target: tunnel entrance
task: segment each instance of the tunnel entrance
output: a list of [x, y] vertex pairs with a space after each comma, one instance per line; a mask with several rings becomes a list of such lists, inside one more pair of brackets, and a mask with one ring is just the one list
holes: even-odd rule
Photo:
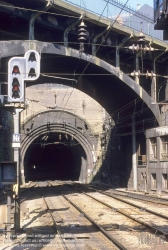
[[82, 170], [82, 164], [83, 160], [81, 159], [86, 159], [86, 155], [84, 150], [80, 144], [77, 141], [66, 134], [54, 133], [50, 133], [50, 134], [41, 136], [32, 142], [28, 148], [26, 152], [24, 164], [25, 174], [26, 181], [55, 180], [69, 180], [78, 181]]

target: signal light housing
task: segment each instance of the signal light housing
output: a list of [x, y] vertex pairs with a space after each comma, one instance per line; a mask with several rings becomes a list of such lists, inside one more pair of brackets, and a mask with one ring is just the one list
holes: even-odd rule
[[14, 57], [9, 60], [8, 65], [8, 102], [20, 103], [24, 103], [25, 95], [24, 80], [29, 80], [33, 81], [37, 79], [40, 75], [40, 56], [38, 52], [34, 50], [30, 50], [25, 53], [24, 57]]
[[36, 80], [40, 75], [40, 56], [38, 52], [33, 50], [28, 50], [30, 51], [27, 51], [25, 55], [26, 61], [26, 80]]
[[12, 98], [17, 99], [15, 98], [20, 98], [20, 86], [19, 82], [17, 78], [13, 78], [12, 87], [13, 85], [12, 92]]

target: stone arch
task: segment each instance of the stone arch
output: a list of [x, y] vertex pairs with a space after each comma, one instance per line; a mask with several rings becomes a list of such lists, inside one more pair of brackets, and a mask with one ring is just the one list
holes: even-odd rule
[[[56, 44], [46, 42], [32, 41], [4, 41], [0, 43], [1, 58], [5, 57], [18, 55], [23, 54], [29, 49], [33, 49], [37, 50], [41, 55], [41, 53], [48, 54], [55, 54], [70, 57], [79, 58], [79, 51], [71, 48], [66, 47]], [[152, 112], [157, 120], [159, 125], [160, 125], [160, 111], [158, 105], [153, 105], [154, 101], [148, 94], [144, 89], [128, 76], [118, 69], [112, 65], [111, 65], [104, 61], [94, 56], [82, 53], [81, 60], [92, 63], [93, 64], [104, 69], [116, 77], [134, 91], [146, 104]]]

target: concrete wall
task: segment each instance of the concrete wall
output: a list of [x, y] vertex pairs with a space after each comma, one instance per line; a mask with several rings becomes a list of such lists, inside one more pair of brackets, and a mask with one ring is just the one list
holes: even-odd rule
[[[166, 156], [165, 159], [162, 155], [162, 140], [163, 136], [167, 136], [168, 134], [168, 126], [163, 126], [165, 127], [160, 127], [152, 129], [146, 131], [147, 145], [147, 150], [148, 148], [147, 155], [147, 175], [148, 173], [147, 180], [147, 187], [149, 192], [166, 193], [168, 192], [168, 185], [164, 188], [164, 185], [163, 174], [167, 174], [167, 178], [168, 176], [168, 159]], [[151, 153], [151, 138], [156, 138], [156, 143], [157, 151], [156, 158], [154, 159], [152, 159], [150, 155]], [[156, 174], [156, 186], [154, 186], [154, 178]], [[167, 183], [168, 183], [168, 181], [166, 181]]]

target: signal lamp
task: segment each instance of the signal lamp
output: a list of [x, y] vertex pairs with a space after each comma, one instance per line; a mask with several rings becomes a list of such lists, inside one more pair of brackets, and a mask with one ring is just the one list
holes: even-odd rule
[[36, 73], [34, 68], [31, 68], [29, 72], [28, 77], [36, 77]]
[[12, 74], [20, 74], [19, 68], [16, 64], [13, 68]]
[[31, 52], [29, 57], [28, 61], [32, 61], [30, 62], [36, 61], [36, 57], [34, 52]]

